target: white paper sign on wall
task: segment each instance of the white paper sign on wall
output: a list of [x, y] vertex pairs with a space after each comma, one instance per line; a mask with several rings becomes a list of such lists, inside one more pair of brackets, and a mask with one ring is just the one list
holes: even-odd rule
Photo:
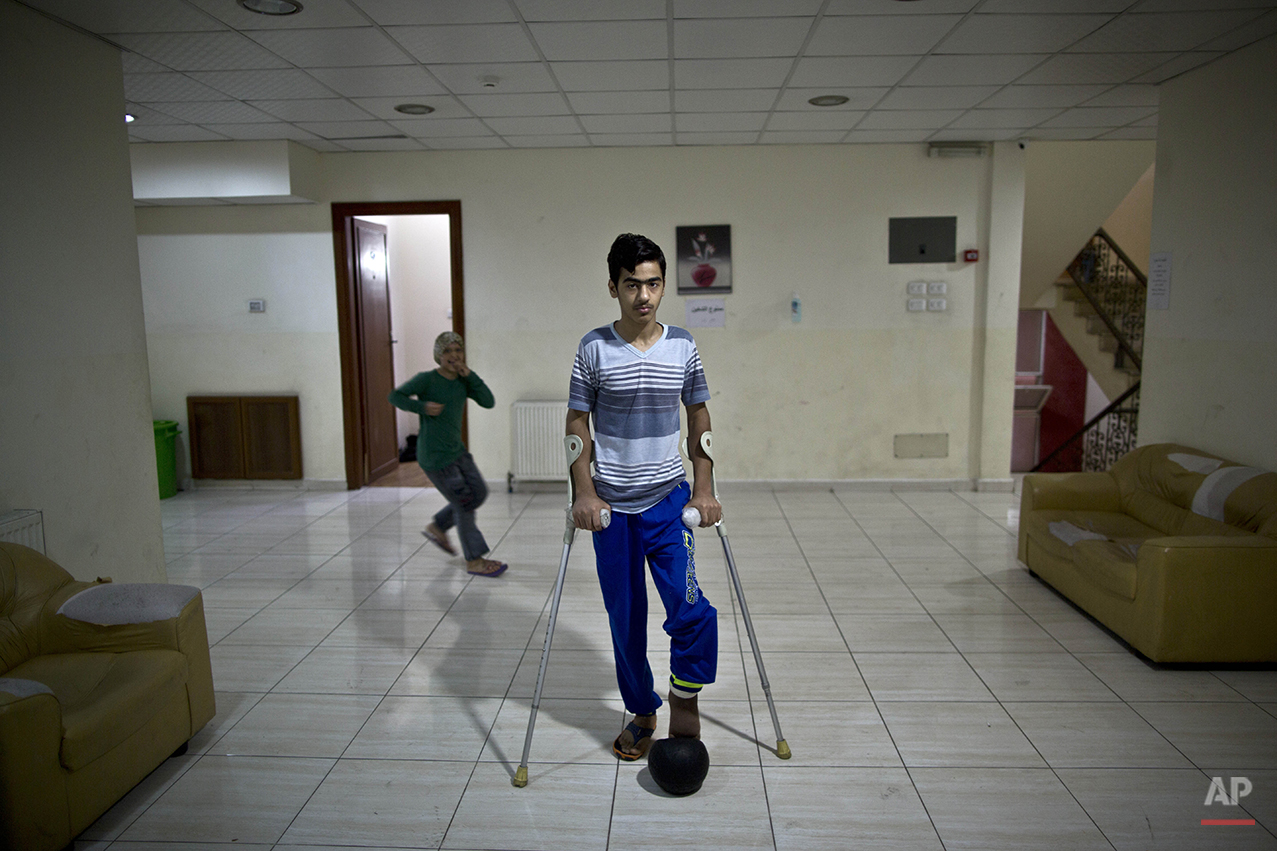
[[1150, 256], [1147, 297], [1147, 308], [1155, 310], [1169, 310], [1172, 261], [1172, 252], [1153, 252]]
[[710, 298], [708, 299], [688, 299], [686, 303], [686, 312], [685, 325], [690, 328], [703, 327], [725, 327], [725, 298]]

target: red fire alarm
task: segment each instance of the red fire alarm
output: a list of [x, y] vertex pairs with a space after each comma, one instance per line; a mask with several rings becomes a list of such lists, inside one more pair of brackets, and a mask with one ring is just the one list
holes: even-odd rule
[[963, 258], [964, 262], [976, 262], [979, 258], [979, 251], [976, 249], [967, 249], [963, 251]]

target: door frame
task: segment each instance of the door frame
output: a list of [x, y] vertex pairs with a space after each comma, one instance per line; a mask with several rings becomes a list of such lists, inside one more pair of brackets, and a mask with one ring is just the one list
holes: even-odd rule
[[353, 491], [367, 484], [363, 461], [366, 450], [366, 429], [367, 413], [363, 408], [362, 348], [358, 282], [354, 253], [353, 218], [364, 216], [449, 215], [452, 317], [452, 329], [464, 337], [464, 282], [460, 200], [448, 201], [358, 202], [333, 202], [331, 208], [336, 272], [337, 306], [347, 488]]

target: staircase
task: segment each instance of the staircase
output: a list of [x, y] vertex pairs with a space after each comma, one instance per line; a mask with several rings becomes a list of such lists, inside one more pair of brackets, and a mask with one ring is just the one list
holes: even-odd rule
[[[1058, 283], [1063, 304], [1072, 306], [1072, 322], [1065, 316], [1055, 317], [1065, 310], [1052, 311], [1053, 319], [1107, 395], [1113, 402], [1032, 469], [1052, 472], [1106, 470], [1120, 457], [1136, 445], [1147, 279], [1101, 227], [1070, 264]], [[1088, 357], [1087, 349], [1107, 355], [1105, 362], [1094, 366], [1095, 356]], [[1076, 339], [1082, 329], [1090, 342]]]

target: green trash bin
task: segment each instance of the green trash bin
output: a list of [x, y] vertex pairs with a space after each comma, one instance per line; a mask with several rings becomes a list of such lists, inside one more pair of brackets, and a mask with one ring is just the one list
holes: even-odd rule
[[160, 500], [174, 496], [177, 492], [175, 437], [180, 431], [178, 422], [169, 420], [153, 420], [159, 490]]

